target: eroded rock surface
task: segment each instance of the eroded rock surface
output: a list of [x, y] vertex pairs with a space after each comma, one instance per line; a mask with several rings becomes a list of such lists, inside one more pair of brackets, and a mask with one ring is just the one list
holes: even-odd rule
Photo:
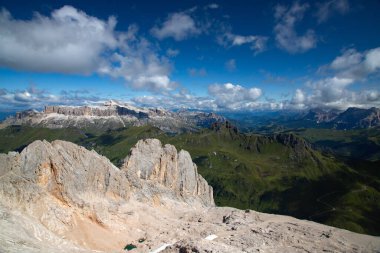
[[[212, 189], [199, 174], [187, 151], [178, 152], [174, 146], [161, 144], [157, 139], [140, 140], [131, 151], [121, 169], [117, 168], [105, 157], [71, 143], [63, 141], [35, 141], [19, 153], [0, 154], [0, 252], [122, 252], [127, 243], [137, 246], [130, 252], [152, 252], [164, 245], [168, 246], [161, 252], [370, 252], [378, 252], [380, 248], [380, 238], [362, 235], [308, 221], [302, 221], [289, 217], [213, 206]], [[203, 239], [210, 235], [216, 235], [215, 239], [211, 241]]]
[[214, 205], [213, 194], [212, 188], [208, 184], [204, 178], [197, 173], [197, 167], [193, 162], [190, 155], [187, 151], [182, 150], [178, 153], [174, 146], [168, 144], [163, 146], [159, 140], [155, 139], [140, 140], [131, 150], [130, 154], [126, 159], [122, 169], [133, 175], [133, 174], [139, 178], [157, 183], [170, 189], [178, 195], [183, 196], [194, 196], [199, 197], [204, 204], [208, 206]]

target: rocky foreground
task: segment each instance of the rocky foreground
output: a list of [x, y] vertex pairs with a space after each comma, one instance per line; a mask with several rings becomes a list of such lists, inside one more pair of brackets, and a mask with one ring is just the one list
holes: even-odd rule
[[35, 141], [19, 153], [0, 154], [0, 252], [122, 252], [126, 250], [133, 252], [380, 252], [380, 238], [353, 233], [348, 231], [290, 217], [260, 213], [249, 210], [245, 211], [226, 207], [215, 207], [211, 187], [197, 172], [197, 168], [186, 151], [177, 152], [174, 146], [161, 144], [157, 139], [140, 140], [131, 151], [121, 168], [117, 168], [106, 158], [94, 152], [65, 141]]

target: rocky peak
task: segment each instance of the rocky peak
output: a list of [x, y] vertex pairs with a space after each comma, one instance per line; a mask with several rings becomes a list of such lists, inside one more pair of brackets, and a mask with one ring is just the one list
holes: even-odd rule
[[81, 207], [86, 206], [91, 206], [91, 200], [87, 196], [92, 196], [103, 197], [112, 195], [114, 198], [127, 199], [129, 192], [129, 184], [118, 168], [113, 165], [107, 158], [100, 155], [93, 151], [89, 151], [84, 148], [72, 143], [64, 141], [54, 141], [50, 143], [46, 141], [35, 141], [27, 146], [20, 154], [17, 153], [11, 157], [8, 155], [7, 159], [11, 158], [13, 161], [12, 165], [7, 168], [2, 168], [6, 171], [12, 170], [27, 180], [50, 194], [59, 201], [68, 205]]
[[378, 252], [380, 248], [380, 238], [361, 235], [311, 222], [298, 220], [293, 218], [223, 207], [213, 207], [212, 189], [198, 173], [188, 152], [181, 150], [179, 153], [173, 145], [163, 145], [156, 139], [140, 140], [131, 151], [122, 168], [118, 169], [105, 157], [71, 143], [63, 141], [34, 141], [20, 153], [0, 154], [0, 252], [81, 252], [125, 252], [126, 245], [135, 247], [132, 252], [256, 252], [262, 251], [275, 252], [323, 252]]
[[[88, 234], [81, 234], [85, 231], [96, 230], [99, 237], [115, 234], [121, 229], [125, 232], [119, 232], [119, 238], [123, 238], [129, 225], [125, 224], [130, 214], [124, 209], [131, 203], [138, 205], [157, 206], [169, 210], [180, 207], [184, 208], [189, 206], [201, 208], [214, 206], [212, 189], [198, 173], [188, 152], [184, 151], [177, 152], [174, 146], [168, 145], [163, 146], [157, 139], [140, 140], [132, 150], [123, 169], [117, 168], [105, 157], [72, 143], [58, 140], [53, 142], [41, 141], [36, 141], [28, 145], [21, 153], [13, 152], [6, 154], [0, 154], [0, 216], [5, 207], [8, 210], [20, 210], [55, 234], [61, 236], [69, 236], [73, 241], [88, 247]], [[101, 249], [109, 252], [105, 241]], [[2, 246], [0, 233], [0, 252]], [[116, 245], [108, 245], [112, 248]]]
[[200, 202], [202, 206], [213, 206], [214, 202], [212, 194], [212, 189], [203, 178], [197, 172], [197, 166], [192, 162], [189, 152], [181, 150], [178, 154], [175, 147], [171, 145], [162, 146], [161, 142], [156, 139], [140, 140], [132, 149], [121, 170], [115, 166], [105, 157], [72, 143], [58, 140], [50, 143], [46, 141], [36, 141], [28, 145], [21, 153], [13, 152], [7, 155], [1, 154], [0, 159], [1, 165], [0, 176], [12, 172], [20, 175], [27, 180], [39, 186], [60, 201], [69, 205], [80, 206], [91, 206], [91, 200], [87, 196], [97, 196], [97, 198], [112, 196], [112, 199], [126, 200], [130, 197], [132, 189], [135, 192], [142, 189], [133, 189], [135, 176], [139, 179], [138, 185], [144, 185], [146, 181], [152, 181], [159, 184], [178, 199], [195, 202]]
[[31, 109], [32, 110], [26, 110], [21, 112], [17, 112], [15, 116], [16, 119], [21, 119], [27, 117], [32, 117], [38, 115], [39, 112], [35, 110]]
[[159, 140], [155, 139], [148, 139], [144, 140], [140, 140], [131, 150], [129, 155], [126, 159], [124, 165], [122, 166], [122, 170], [127, 171], [141, 179], [148, 180], [158, 183], [173, 190], [176, 194], [184, 197], [189, 196], [199, 197], [203, 204], [209, 206], [213, 206], [214, 204], [212, 187], [208, 185], [206, 181], [197, 171], [197, 167], [192, 161], [190, 154], [186, 151], [182, 150], [179, 153], [174, 146], [167, 144], [163, 146]]
[[213, 122], [215, 123], [211, 124], [210, 129], [218, 133], [227, 133], [232, 137], [233, 137], [239, 134], [239, 131], [237, 127], [230, 122], [230, 121], [227, 120], [223, 122]]

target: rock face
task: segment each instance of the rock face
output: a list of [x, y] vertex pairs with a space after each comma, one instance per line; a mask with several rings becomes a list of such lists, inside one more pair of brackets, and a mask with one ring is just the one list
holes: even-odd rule
[[154, 108], [139, 108], [126, 104], [116, 103], [112, 100], [100, 106], [45, 106], [44, 112], [39, 112], [32, 110], [25, 111], [17, 113], [14, 117], [7, 118], [0, 126], [5, 127], [11, 125], [23, 125], [52, 128], [65, 128], [70, 127], [95, 129], [100, 130], [115, 129], [133, 125], [138, 126], [149, 124], [157, 127], [166, 132], [173, 132], [192, 131], [196, 130], [200, 127], [206, 127], [215, 122], [224, 121], [224, 117], [212, 113], [196, 112], [188, 111], [184, 110], [175, 112]]
[[128, 171], [133, 174], [142, 179], [154, 181], [166, 187], [183, 196], [189, 195], [192, 196], [199, 196], [203, 204], [210, 206], [214, 205], [213, 194], [212, 188], [208, 184], [204, 178], [197, 173], [197, 166], [193, 163], [189, 153], [187, 151], [181, 150], [178, 154], [175, 147], [169, 144], [162, 146], [160, 141], [156, 139], [146, 139], [138, 142], [135, 147], [131, 149], [130, 155], [127, 157], [122, 169]]
[[[164, 183], [160, 185], [152, 184], [143, 177], [137, 179], [137, 185], [141, 186], [136, 188], [136, 177], [128, 175], [137, 170], [129, 164], [121, 170], [113, 165], [107, 158], [99, 155], [94, 151], [89, 151], [72, 143], [63, 141], [55, 141], [51, 143], [44, 141], [35, 141], [28, 146], [20, 153], [12, 152], [7, 155], [0, 154], [0, 207], [11, 210], [20, 210], [37, 221], [50, 232], [59, 236], [64, 236], [83, 246], [88, 244], [87, 238], [81, 235], [81, 230], [96, 226], [95, 231], [106, 238], [113, 234], [117, 235], [129, 227], [124, 223], [127, 216], [123, 210], [124, 206], [131, 202], [136, 198], [143, 199], [146, 204], [153, 203], [177, 202], [184, 205], [188, 203], [199, 206], [213, 206], [212, 189], [202, 177], [198, 175], [188, 153], [184, 151], [178, 154], [173, 146], [164, 146], [171, 151], [170, 157], [178, 157], [179, 163], [175, 164], [177, 173], [176, 179], [172, 179], [171, 184], [181, 186], [171, 187]], [[161, 150], [163, 145], [157, 140], [146, 140], [138, 143], [134, 150], [146, 143], [151, 143], [152, 150]], [[161, 157], [161, 164], [155, 164], [157, 171], [165, 171], [170, 161], [165, 161], [165, 157]], [[130, 161], [136, 161], [136, 159], [149, 160], [142, 154], [136, 155], [132, 151]], [[160, 181], [159, 175], [150, 175], [149, 180], [156, 182]], [[113, 247], [103, 242], [100, 248], [104, 251]], [[119, 231], [111, 234], [106, 228]], [[91, 246], [99, 249], [96, 243]], [[194, 175], [193, 179], [187, 176]], [[185, 182], [183, 185], [177, 182]]]
[[[35, 141], [19, 153], [0, 154], [0, 252], [96, 252], [123, 252], [123, 248], [129, 243], [138, 247], [131, 252], [151, 252], [163, 245], [168, 246], [161, 252], [325, 252], [375, 252], [380, 250], [380, 238], [361, 235], [311, 222], [298, 220], [290, 217], [258, 213], [253, 211], [244, 211], [231, 208], [215, 207], [212, 195], [212, 189], [198, 173], [188, 152], [184, 151], [177, 152], [174, 146], [161, 144], [157, 139], [140, 140], [130, 153], [121, 169], [117, 168], [105, 157], [71, 143], [63, 141]], [[203, 238], [215, 233], [216, 237], [212, 242]]]

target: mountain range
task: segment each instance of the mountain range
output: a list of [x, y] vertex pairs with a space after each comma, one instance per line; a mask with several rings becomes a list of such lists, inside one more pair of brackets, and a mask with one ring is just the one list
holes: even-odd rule
[[134, 107], [129, 105], [111, 101], [99, 106], [46, 106], [42, 112], [32, 110], [20, 112], [1, 123], [0, 132], [0, 152], [6, 153], [12, 151], [22, 152], [29, 145], [37, 140], [66, 140], [96, 151], [107, 158], [117, 167], [122, 167], [133, 145], [141, 139], [155, 138], [175, 146], [177, 150], [184, 149], [189, 151], [200, 173], [214, 189], [213, 194], [217, 206], [225, 206], [293, 216], [297, 218], [306, 219], [356, 232], [376, 235], [380, 235], [380, 221], [377, 216], [380, 209], [380, 185], [378, 169], [380, 158], [380, 134], [378, 125], [378, 108], [366, 109], [351, 108], [343, 112], [318, 109], [300, 112], [273, 112], [269, 114], [264, 112], [250, 118], [245, 115], [231, 115], [192, 111], [171, 111], [160, 109]]
[[335, 129], [341, 129], [370, 128], [380, 126], [380, 109], [374, 107], [367, 109], [363, 109], [351, 107], [344, 111], [340, 112], [333, 110], [326, 111], [318, 109], [311, 110], [300, 120], [309, 120], [316, 124], [325, 124]]
[[220, 112], [220, 114], [197, 111], [185, 110], [172, 111], [156, 108], [142, 108], [123, 103], [116, 102], [112, 100], [98, 106], [45, 106], [44, 111], [29, 110], [18, 112], [12, 116], [8, 116], [0, 125], [3, 128], [10, 125], [27, 125], [36, 127], [59, 128], [63, 128], [72, 127], [86, 129], [97, 129], [101, 131], [109, 129], [117, 129], [122, 127], [131, 126], [153, 125], [166, 132], [179, 133], [186, 131], [197, 131], [202, 128], [208, 127], [215, 122], [223, 122], [228, 119], [233, 121], [239, 128], [248, 131], [281, 131], [287, 128], [321, 128], [342, 130], [375, 128], [380, 126], [380, 109], [373, 107], [368, 109], [354, 108], [349, 108], [345, 111], [321, 109], [317, 108], [306, 111], [290, 111], [239, 113], [226, 113]]
[[242, 129], [246, 131], [256, 131], [265, 132], [282, 131], [286, 129], [303, 128], [318, 128], [343, 130], [376, 128], [380, 126], [380, 109], [373, 107], [368, 109], [356, 108], [351, 107], [344, 111], [334, 110], [335, 109], [329, 110], [318, 108], [308, 110], [296, 111], [257, 112], [245, 113], [229, 113], [224, 115], [231, 120]]
[[155, 108], [141, 108], [122, 103], [117, 103], [112, 100], [98, 106], [46, 106], [42, 112], [34, 110], [27, 110], [16, 113], [13, 117], [9, 117], [3, 121], [0, 127], [5, 127], [11, 125], [27, 125], [35, 127], [60, 128], [65, 128], [72, 127], [86, 129], [93, 129], [101, 131], [109, 129], [116, 129], [129, 126], [153, 125], [167, 132], [176, 133], [186, 131], [195, 131], [203, 127], [206, 127], [215, 122], [225, 121], [224, 117], [215, 114], [196, 111], [182, 110], [176, 112]]
[[[51, 141], [60, 139], [74, 142], [87, 148], [95, 150], [109, 159], [118, 167], [122, 166], [130, 148], [140, 139], [151, 138], [158, 138], [164, 143], [170, 143], [178, 149], [186, 149], [191, 153], [200, 173], [213, 186], [215, 202], [219, 206], [230, 206], [242, 209], [253, 209], [259, 211], [289, 215], [359, 232], [376, 235], [380, 234], [380, 221], [377, 214], [380, 210], [380, 185], [377, 167], [378, 162], [353, 160], [354, 164], [349, 164], [328, 153], [317, 150], [307, 140], [295, 133], [289, 132], [266, 134], [248, 134], [241, 132], [227, 121], [223, 123], [214, 123], [209, 129], [173, 135], [152, 126], [129, 127], [101, 132], [95, 131], [91, 132], [75, 128], [57, 128], [53, 129], [24, 126], [12, 126], [0, 130], [0, 152], [8, 152], [14, 150], [21, 152], [25, 147], [34, 141], [44, 139]], [[374, 152], [380, 146], [375, 146]]]

